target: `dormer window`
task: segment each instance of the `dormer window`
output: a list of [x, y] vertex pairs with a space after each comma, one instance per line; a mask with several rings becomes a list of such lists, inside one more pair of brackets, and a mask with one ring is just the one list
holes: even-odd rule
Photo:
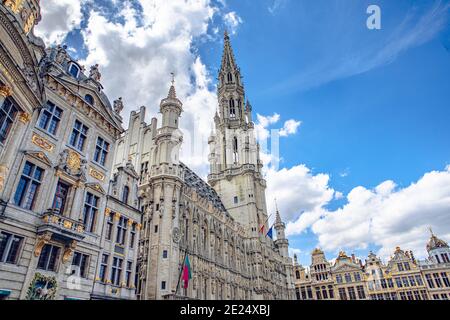
[[94, 97], [93, 99], [92, 95], [88, 94], [86, 95], [85, 96], [85, 101], [89, 103], [90, 105], [94, 105]]
[[80, 68], [75, 63], [71, 63], [69, 67], [69, 72], [74, 78], [78, 79], [79, 74], [80, 72]]

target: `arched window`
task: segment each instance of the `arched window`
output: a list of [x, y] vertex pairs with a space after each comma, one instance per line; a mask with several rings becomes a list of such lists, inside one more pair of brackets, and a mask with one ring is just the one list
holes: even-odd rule
[[122, 197], [122, 202], [126, 203], [127, 204], [128, 204], [129, 192], [129, 187], [127, 186], [125, 186], [123, 190]]
[[230, 84], [233, 80], [232, 74], [230, 73], [228, 73], [227, 78], [227, 79]]
[[91, 105], [94, 105], [94, 97], [93, 99], [92, 95], [88, 94], [84, 96], [86, 97], [85, 98], [86, 102], [87, 102]]
[[235, 118], [236, 116], [235, 102], [233, 98], [231, 100], [230, 98], [229, 104], [230, 112], [230, 116], [231, 118]]
[[238, 142], [237, 137], [234, 137], [233, 142], [233, 160], [236, 165], [239, 161], [238, 152]]

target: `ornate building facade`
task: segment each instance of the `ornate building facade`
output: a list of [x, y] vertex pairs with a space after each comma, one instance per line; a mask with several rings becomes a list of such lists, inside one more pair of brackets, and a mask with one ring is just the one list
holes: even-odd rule
[[98, 66], [92, 66], [87, 76], [81, 65], [70, 57], [65, 47], [45, 48], [44, 43], [33, 35], [33, 28], [40, 18], [39, 1], [3, 0], [0, 9], [0, 128], [0, 299], [48, 299], [135, 298], [135, 276], [141, 214], [137, 206], [137, 190], [130, 191], [126, 198], [118, 193], [124, 183], [137, 185], [137, 175], [126, 167], [112, 171], [115, 143], [122, 133], [119, 100], [112, 106], [103, 92]]
[[[144, 213], [142, 225], [137, 294], [140, 299], [168, 299], [181, 298], [206, 299], [294, 299], [293, 264], [288, 255], [288, 242], [284, 234], [285, 227], [278, 212], [275, 225], [278, 240], [272, 241], [261, 229], [269, 230], [265, 196], [266, 183], [261, 173], [262, 164], [259, 158], [259, 148], [254, 135], [250, 103], [244, 103], [245, 92], [228, 36], [226, 34], [218, 88], [219, 110], [215, 117], [215, 133], [209, 139], [211, 172], [206, 183], [179, 160], [179, 152], [183, 139], [179, 126], [180, 117], [183, 110], [182, 103], [177, 97], [173, 83], [167, 97], [161, 101], [160, 108], [162, 122], [160, 127], [154, 117], [150, 124], [145, 123], [145, 108], [131, 114], [129, 129], [117, 143], [115, 166], [121, 166], [127, 161], [140, 170], [139, 196], [141, 209]], [[187, 255], [190, 260], [193, 274], [192, 285], [185, 289], [180, 286], [181, 269]]]
[[447, 243], [432, 234], [426, 247], [429, 255], [428, 259], [421, 261], [416, 260], [411, 251], [403, 251], [398, 246], [386, 265], [372, 251], [364, 263], [353, 256], [349, 257], [342, 251], [332, 265], [327, 261], [321, 249], [315, 249], [312, 254], [312, 263], [308, 271], [296, 262], [295, 267], [297, 300], [320, 300], [324, 299], [343, 300], [448, 300], [450, 296], [450, 284], [449, 280], [450, 274], [450, 249]]
[[[69, 55], [65, 46], [46, 48], [41, 40], [33, 35], [33, 27], [41, 20], [39, 0], [1, 0], [0, 19], [0, 299], [165, 299], [169, 298], [220, 299], [289, 299], [294, 297], [293, 264], [288, 255], [288, 243], [284, 233], [285, 226], [277, 213], [275, 228], [278, 238], [273, 242], [260, 228], [268, 229], [265, 196], [265, 181], [262, 175], [259, 148], [253, 135], [254, 125], [251, 118], [251, 105], [244, 102], [245, 92], [228, 37], [226, 37], [218, 94], [221, 108], [216, 117], [216, 134], [210, 138], [211, 152], [211, 173], [208, 184], [179, 160], [179, 149], [183, 140], [178, 127], [183, 108], [173, 84], [166, 99], [161, 102], [162, 124], [153, 118], [150, 125], [145, 124], [145, 108], [131, 114], [129, 129], [124, 133], [120, 112], [124, 109], [121, 97], [112, 103], [103, 92], [99, 65], [94, 65], [87, 71]], [[180, 271], [186, 255], [191, 260], [193, 278], [187, 289], [180, 286]]]

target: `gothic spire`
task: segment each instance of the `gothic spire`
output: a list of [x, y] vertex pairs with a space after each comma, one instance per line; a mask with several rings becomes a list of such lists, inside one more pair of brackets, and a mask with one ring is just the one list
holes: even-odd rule
[[167, 98], [176, 99], [177, 99], [176, 95], [175, 82], [175, 78], [174, 78], [175, 76], [173, 72], [171, 73], [172, 77], [171, 85], [168, 96]]
[[284, 222], [282, 222], [280, 214], [278, 208], [276, 199], [275, 198], [276, 214], [276, 219], [275, 223], [277, 224], [281, 224]]
[[224, 36], [224, 46], [222, 58], [221, 68], [221, 72], [232, 71], [233, 71], [239, 68], [238, 67], [235, 61], [235, 59], [229, 36], [227, 31], [225, 31]]

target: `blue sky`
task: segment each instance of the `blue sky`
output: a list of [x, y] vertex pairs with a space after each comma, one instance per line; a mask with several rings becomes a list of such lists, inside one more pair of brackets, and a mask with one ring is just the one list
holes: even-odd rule
[[[310, 253], [315, 246], [325, 247], [328, 258], [334, 258], [341, 248], [363, 257], [372, 249], [385, 257], [397, 244], [419, 251], [418, 256], [425, 256], [426, 226], [431, 226], [445, 239], [450, 240], [450, 190], [440, 187], [448, 183], [450, 158], [450, 80], [450, 44], [449, 1], [377, 0], [366, 1], [324, 0], [239, 0], [213, 1], [199, 0], [196, 5], [175, 6], [172, 13], [174, 29], [167, 20], [161, 28], [167, 39], [156, 37], [155, 17], [147, 18], [142, 3], [137, 0], [114, 5], [112, 0], [81, 0], [80, 15], [58, 38], [74, 49], [73, 53], [87, 63], [99, 62], [107, 76], [106, 91], [120, 92], [122, 88], [111, 80], [111, 75], [124, 74], [135, 63], [118, 54], [122, 51], [134, 53], [142, 49], [135, 41], [140, 38], [146, 50], [134, 58], [147, 65], [165, 55], [171, 57], [161, 60], [177, 70], [181, 95], [185, 93], [188, 110], [192, 104], [192, 113], [198, 113], [204, 101], [207, 112], [203, 124], [214, 110], [210, 102], [214, 99], [216, 74], [221, 62], [223, 28], [228, 27], [232, 33], [232, 45], [245, 82], [246, 92], [255, 112], [265, 117], [278, 113], [281, 118], [266, 129], [277, 128], [289, 119], [302, 122], [296, 133], [280, 139], [281, 167], [267, 176], [280, 185], [298, 184], [292, 190], [300, 190], [298, 195], [277, 190], [268, 196], [268, 202], [275, 195], [281, 202], [282, 215], [290, 224], [290, 244], [303, 264], [308, 265]], [[157, 109], [155, 102], [165, 93], [166, 79], [143, 77], [139, 103], [121, 92], [132, 109], [148, 102], [151, 113]], [[367, 7], [375, 3], [381, 8], [382, 30], [370, 30], [366, 27]], [[161, 42], [176, 43], [185, 35], [183, 27], [187, 29], [189, 46], [178, 50], [179, 58], [164, 46], [158, 47]], [[101, 62], [102, 51], [111, 55], [110, 63]], [[129, 2], [133, 18], [124, 13], [124, 4]], [[139, 34], [137, 30], [148, 35], [123, 39], [132, 34]], [[152, 67], [147, 72], [169, 75]], [[120, 61], [131, 64], [121, 69], [117, 66]], [[201, 169], [204, 163], [200, 160], [192, 165]], [[413, 200], [408, 208], [402, 197]], [[196, 117], [187, 115], [185, 122], [194, 121]], [[226, 17], [231, 13], [235, 20], [235, 24]], [[347, 222], [352, 228], [348, 233], [344, 227]], [[119, 29], [127, 25], [125, 35]], [[405, 227], [404, 220], [414, 222]], [[93, 29], [104, 29], [104, 35]], [[131, 18], [136, 25], [126, 24]]]

